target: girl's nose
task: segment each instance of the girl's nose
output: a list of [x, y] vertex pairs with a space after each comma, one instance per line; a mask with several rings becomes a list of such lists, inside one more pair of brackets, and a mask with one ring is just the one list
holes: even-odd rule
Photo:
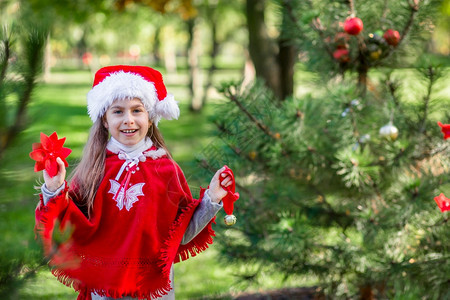
[[134, 120], [133, 116], [131, 112], [127, 112], [124, 117], [124, 124], [126, 124], [131, 125], [129, 124], [134, 124]]

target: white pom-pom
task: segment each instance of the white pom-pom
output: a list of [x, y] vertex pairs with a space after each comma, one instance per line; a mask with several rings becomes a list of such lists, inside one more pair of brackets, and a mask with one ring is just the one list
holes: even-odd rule
[[177, 119], [178, 119], [180, 112], [177, 102], [175, 100], [173, 95], [168, 93], [166, 97], [162, 100], [157, 102], [155, 106], [155, 109], [154, 116], [159, 116], [164, 118], [168, 120]]

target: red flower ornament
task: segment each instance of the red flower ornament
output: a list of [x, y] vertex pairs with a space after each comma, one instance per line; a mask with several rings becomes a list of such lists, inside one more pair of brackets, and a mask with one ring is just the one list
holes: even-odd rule
[[441, 211], [442, 212], [449, 211], [450, 209], [450, 199], [445, 197], [445, 196], [442, 192], [440, 195], [434, 198], [438, 206]]
[[438, 122], [438, 124], [441, 128], [441, 130], [444, 135], [444, 137], [442, 138], [446, 139], [450, 137], [450, 124], [443, 124], [440, 122]]
[[54, 177], [58, 172], [58, 165], [56, 160], [59, 156], [64, 163], [67, 168], [68, 166], [66, 159], [72, 151], [71, 149], [63, 147], [66, 137], [59, 139], [56, 132], [48, 136], [41, 132], [40, 137], [40, 143], [33, 143], [32, 147], [33, 151], [30, 153], [30, 157], [37, 162], [36, 163], [34, 169], [35, 173], [45, 169], [50, 177]]

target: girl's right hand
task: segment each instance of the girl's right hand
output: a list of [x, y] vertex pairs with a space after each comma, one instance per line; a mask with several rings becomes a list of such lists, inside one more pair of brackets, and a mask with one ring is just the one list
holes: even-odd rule
[[66, 175], [66, 169], [64, 163], [61, 158], [58, 157], [56, 160], [58, 164], [58, 172], [54, 177], [50, 177], [46, 171], [45, 169], [43, 172], [44, 179], [47, 189], [51, 192], [53, 192], [57, 190], [64, 182]]

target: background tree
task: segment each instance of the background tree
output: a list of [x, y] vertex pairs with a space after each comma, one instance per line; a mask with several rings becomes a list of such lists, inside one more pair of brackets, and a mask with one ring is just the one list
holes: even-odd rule
[[[250, 88], [244, 89], [238, 84], [224, 84], [222, 90], [228, 101], [214, 118], [221, 140], [208, 146], [198, 159], [205, 170], [211, 171], [226, 162], [234, 169], [241, 198], [236, 205], [237, 224], [220, 234], [221, 252], [232, 262], [245, 266], [257, 266], [242, 269], [241, 278], [255, 280], [263, 272], [280, 272], [287, 277], [303, 275], [316, 278], [324, 294], [333, 299], [337, 297], [367, 299], [400, 297], [442, 299], [450, 296], [448, 276], [450, 272], [449, 258], [448, 213], [440, 212], [433, 198], [442, 193], [450, 196], [450, 166], [448, 141], [443, 140], [437, 120], [448, 124], [450, 99], [444, 94], [448, 83], [448, 62], [435, 55], [426, 54], [435, 20], [442, 3], [438, 1], [378, 1], [355, 3], [351, 1], [282, 1], [280, 9], [290, 20], [282, 23], [289, 27], [281, 29], [297, 45], [302, 63], [297, 65], [298, 70], [306, 67], [309, 72], [303, 72], [302, 88], [313, 92], [298, 91], [301, 97], [291, 97], [282, 102], [263, 84], [257, 82]], [[365, 25], [360, 35], [347, 36], [339, 23], [355, 12]], [[394, 46], [388, 43], [388, 36], [382, 37], [388, 29], [399, 30], [402, 38]], [[333, 54], [338, 49], [348, 50], [347, 59]], [[435, 61], [447, 62], [446, 68], [437, 67]], [[375, 32], [380, 29], [382, 33], [374, 38]], [[376, 47], [368, 49], [372, 42]]]
[[[257, 77], [261, 78], [272, 91], [277, 98], [281, 100], [293, 94], [293, 76], [296, 51], [294, 45], [285, 33], [288, 26], [282, 26], [278, 37], [274, 38], [269, 35], [266, 22], [266, 1], [254, 0], [246, 0], [246, 7], [247, 24], [249, 37], [249, 53], [255, 67]], [[287, 22], [288, 15], [283, 11], [281, 18], [282, 23]]]
[[0, 110], [1, 114], [0, 119], [0, 160], [6, 150], [14, 141], [20, 132], [25, 129], [28, 124], [27, 115], [27, 107], [32, 99], [32, 93], [37, 84], [38, 77], [42, 72], [43, 68], [43, 53], [46, 41], [46, 28], [40, 28], [33, 23], [20, 26], [13, 24], [3, 24], [3, 29], [0, 36]]
[[[236, 44], [240, 42], [240, 37], [246, 29], [245, 17], [241, 1], [203, 1], [196, 5], [198, 13], [194, 18], [189, 19], [186, 23], [188, 28], [189, 36], [186, 53], [190, 74], [190, 109], [193, 111], [200, 111], [206, 103], [209, 96], [208, 91], [216, 84], [214, 75], [219, 67], [228, 68], [226, 65], [220, 65], [218, 58], [226, 48], [227, 44], [233, 43]], [[243, 41], [243, 51], [247, 46], [247, 41]], [[242, 58], [237, 58], [237, 62], [244, 62]]]
[[[1, 10], [0, 14], [2, 21], [2, 30], [0, 34], [0, 166], [4, 166], [6, 152], [16, 145], [21, 132], [25, 130], [30, 125], [31, 121], [28, 115], [28, 107], [33, 100], [33, 96], [43, 70], [43, 55], [47, 37], [47, 27], [42, 22], [36, 23], [27, 15], [21, 15], [24, 21], [19, 24], [10, 16], [6, 16], [6, 11]], [[36, 269], [44, 262], [36, 256], [37, 251], [25, 252], [22, 245], [13, 243], [10, 235], [4, 233], [1, 238], [0, 259], [0, 297], [6, 299], [15, 298], [15, 291], [26, 279], [35, 274]], [[2, 210], [9, 209], [1, 200]], [[1, 7], [9, 10], [12, 8], [7, 6]]]

